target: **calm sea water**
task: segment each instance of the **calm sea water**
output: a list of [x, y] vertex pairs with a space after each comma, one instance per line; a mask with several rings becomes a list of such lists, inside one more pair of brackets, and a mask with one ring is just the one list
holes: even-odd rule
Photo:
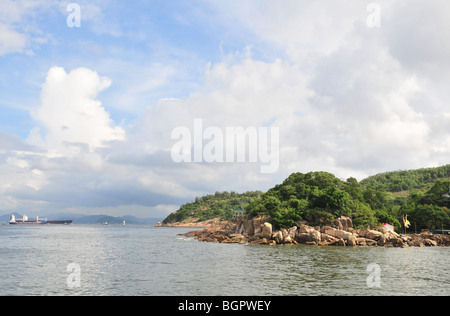
[[[201, 243], [177, 235], [190, 229], [160, 228], [128, 225], [124, 227], [116, 226], [73, 225], [69, 226], [20, 227], [0, 226], [0, 295], [99, 295], [118, 296], [123, 295], [220, 296], [355, 295], [450, 295], [450, 248], [355, 248], [292, 246], [281, 246], [275, 247], [225, 244]], [[76, 270], [66, 270], [72, 263], [79, 267], [79, 287], [69, 288], [67, 280]], [[370, 284], [379, 279], [379, 287], [368, 287], [368, 278]], [[380, 270], [368, 268], [375, 266]]]

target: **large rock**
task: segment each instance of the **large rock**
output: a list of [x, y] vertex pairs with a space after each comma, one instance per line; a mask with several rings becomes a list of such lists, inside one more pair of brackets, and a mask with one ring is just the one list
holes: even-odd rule
[[309, 234], [311, 232], [316, 230], [312, 227], [304, 224], [301, 224], [299, 228], [299, 233], [305, 233]]
[[352, 237], [350, 237], [347, 241], [347, 246], [351, 246], [353, 247], [357, 246], [357, 242], [356, 237], [352, 235]]
[[353, 228], [353, 223], [351, 218], [344, 216], [339, 217], [334, 223], [337, 229], [344, 230], [346, 231], [352, 228]]
[[245, 243], [247, 241], [245, 236], [241, 234], [231, 234], [229, 237], [231, 238], [231, 242], [234, 243]]
[[278, 244], [284, 244], [284, 237], [282, 232], [280, 231], [278, 231], [273, 234], [272, 239]]
[[315, 230], [309, 233], [306, 238], [307, 240], [307, 242], [315, 242], [313, 243], [318, 244], [321, 240], [321, 233], [319, 231]]
[[402, 247], [407, 247], [409, 246], [408, 243], [407, 244], [403, 238], [393, 238], [392, 240], [391, 238], [391, 242], [394, 248], [395, 247], [399, 247], [404, 248]]
[[263, 225], [265, 222], [267, 218], [268, 217], [256, 217], [252, 219], [253, 231], [253, 235], [256, 237], [262, 237], [262, 233]]
[[429, 246], [433, 247], [438, 245], [436, 241], [432, 240], [427, 238], [428, 239], [424, 239], [424, 244], [425, 246]]
[[271, 224], [267, 222], [265, 222], [262, 227], [262, 237], [267, 239], [269, 240], [271, 238], [273, 229]]
[[249, 237], [255, 236], [256, 237], [262, 237], [262, 233], [263, 225], [266, 221], [268, 217], [266, 216], [262, 216], [260, 217], [256, 217], [251, 219], [247, 219], [243, 218], [237, 223], [235, 231], [238, 235], [239, 234]]
[[360, 229], [356, 230], [356, 232], [357, 233], [359, 237], [364, 238], [366, 238], [367, 232], [370, 230], [366, 229]]
[[312, 227], [307, 225], [301, 224], [299, 229], [298, 230], [297, 239], [299, 243], [306, 244], [317, 244], [322, 241], [321, 240], [321, 232]]
[[383, 233], [378, 231], [372, 230], [368, 230], [365, 236], [366, 238], [378, 241], [378, 239], [379, 241], [382, 235], [383, 237]]
[[288, 236], [292, 238], [293, 239], [295, 239], [297, 232], [298, 229], [297, 226], [295, 226], [291, 227], [288, 231]]
[[338, 241], [337, 245], [340, 246], [346, 246], [344, 239], [340, 238]]
[[339, 220], [340, 220], [343, 226], [344, 231], [345, 230], [349, 230], [347, 229], [353, 228], [353, 223], [351, 218], [345, 216], [341, 216]]
[[321, 228], [321, 232], [328, 235], [332, 236], [339, 239], [347, 240], [353, 237], [353, 234], [349, 232], [331, 227], [329, 226], [325, 226]]

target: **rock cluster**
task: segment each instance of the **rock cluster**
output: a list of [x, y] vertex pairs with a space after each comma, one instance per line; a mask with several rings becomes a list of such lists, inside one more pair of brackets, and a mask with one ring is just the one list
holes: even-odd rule
[[371, 246], [394, 247], [405, 247], [412, 246], [416, 247], [435, 246], [450, 246], [450, 236], [420, 235], [415, 235], [401, 236], [394, 232], [388, 230], [354, 229], [352, 221], [349, 217], [342, 216], [334, 222], [332, 226], [313, 227], [308, 225], [303, 221], [297, 222], [296, 225], [288, 229], [274, 230], [272, 225], [268, 221], [268, 217], [263, 216], [250, 219], [240, 219], [235, 224], [218, 225], [201, 230], [187, 233], [186, 236], [193, 237], [200, 241], [208, 242], [231, 243], [241, 243], [274, 245], [287, 244], [298, 244], [328, 246]]

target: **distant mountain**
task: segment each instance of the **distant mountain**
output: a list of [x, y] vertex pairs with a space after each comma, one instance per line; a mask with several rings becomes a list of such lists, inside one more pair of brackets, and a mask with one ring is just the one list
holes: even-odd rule
[[10, 213], [8, 214], [7, 214], [0, 216], [0, 223], [9, 223], [10, 219], [10, 216], [13, 215], [17, 218], [23, 217], [21, 216], [23, 215], [16, 213]]

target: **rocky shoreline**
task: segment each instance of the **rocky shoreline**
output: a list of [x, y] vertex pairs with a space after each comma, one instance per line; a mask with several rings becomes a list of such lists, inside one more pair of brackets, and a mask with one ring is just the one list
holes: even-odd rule
[[315, 227], [309, 226], [303, 221], [297, 222], [296, 225], [288, 229], [274, 230], [272, 225], [268, 221], [268, 217], [264, 216], [251, 219], [240, 218], [234, 223], [227, 222], [213, 225], [202, 230], [193, 231], [183, 234], [188, 237], [193, 237], [199, 241], [205, 242], [249, 244], [272, 245], [298, 244], [324, 246], [349, 246], [353, 247], [360, 246], [397, 247], [425, 247], [450, 246], [450, 236], [446, 236], [426, 234], [400, 235], [392, 231], [384, 229], [354, 229], [352, 221], [349, 217], [342, 216], [338, 219], [330, 226]]

